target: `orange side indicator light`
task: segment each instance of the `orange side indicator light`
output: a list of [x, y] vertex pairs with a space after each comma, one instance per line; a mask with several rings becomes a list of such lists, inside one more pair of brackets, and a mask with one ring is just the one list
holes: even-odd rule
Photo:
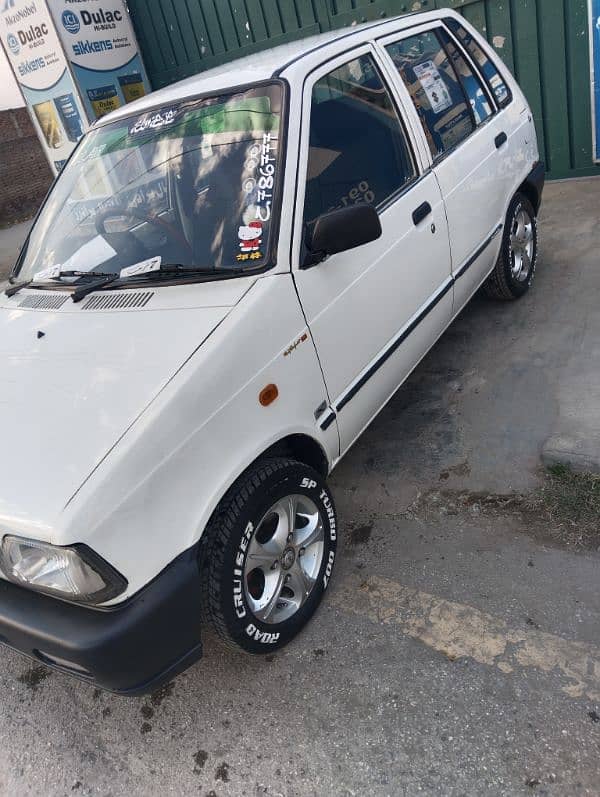
[[262, 406], [268, 406], [275, 401], [278, 397], [279, 393], [278, 389], [276, 385], [272, 383], [263, 388], [259, 395], [259, 401]]

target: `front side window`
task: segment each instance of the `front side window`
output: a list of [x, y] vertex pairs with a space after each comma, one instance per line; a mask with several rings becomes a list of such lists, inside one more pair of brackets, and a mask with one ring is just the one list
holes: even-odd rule
[[432, 30], [402, 40], [386, 47], [401, 78], [407, 87], [422, 123], [432, 155], [435, 160], [456, 146], [474, 131], [475, 123], [471, 107], [466, 98], [460, 79], [441, 42]]
[[501, 108], [510, 103], [512, 96], [508, 87], [505, 81], [496, 67], [474, 38], [463, 26], [459, 21], [453, 18], [444, 19], [444, 22], [465, 48], [482, 73], [495, 97], [496, 101]]
[[115, 273], [149, 259], [161, 257], [162, 263], [216, 270], [248, 269], [266, 265], [279, 192], [281, 171], [280, 130], [283, 96], [281, 85], [273, 83], [237, 93], [184, 102], [106, 124], [88, 133], [55, 185], [33, 229], [18, 274], [26, 280], [55, 267], [87, 273]]
[[390, 96], [371, 57], [366, 54], [329, 73], [315, 84], [312, 94], [308, 167], [304, 216], [305, 222], [310, 222], [328, 211], [363, 202], [379, 206], [405, 186], [416, 175], [407, 139]]

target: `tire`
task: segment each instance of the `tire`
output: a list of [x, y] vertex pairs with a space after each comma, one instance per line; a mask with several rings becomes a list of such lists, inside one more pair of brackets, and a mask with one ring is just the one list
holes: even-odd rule
[[[204, 533], [203, 580], [203, 609], [205, 617], [227, 645], [255, 654], [266, 654], [282, 647], [298, 634], [315, 612], [329, 583], [336, 553], [337, 521], [333, 499], [324, 480], [316, 471], [304, 464], [288, 458], [271, 458], [259, 462], [250, 468], [229, 491], [215, 512]], [[290, 533], [290, 517], [294, 518], [293, 529]]]
[[538, 248], [538, 234], [536, 213], [531, 203], [527, 197], [519, 193], [514, 197], [509, 205], [500, 254], [494, 269], [482, 288], [489, 298], [508, 301], [519, 299], [529, 290], [534, 279], [537, 262]]

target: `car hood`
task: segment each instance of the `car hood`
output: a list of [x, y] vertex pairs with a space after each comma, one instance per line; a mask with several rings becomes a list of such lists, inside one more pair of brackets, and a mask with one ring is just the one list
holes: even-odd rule
[[129, 291], [96, 293], [77, 305], [67, 295], [49, 291], [23, 291], [9, 299], [3, 293], [0, 299], [0, 432], [3, 455], [0, 459], [0, 533], [9, 530], [49, 540], [64, 506], [136, 419], [249, 290], [254, 280], [247, 278], [191, 285], [156, 288], [136, 293]]

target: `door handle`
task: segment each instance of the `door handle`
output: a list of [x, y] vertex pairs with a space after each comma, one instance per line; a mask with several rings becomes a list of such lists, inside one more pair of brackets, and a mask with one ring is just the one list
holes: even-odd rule
[[501, 132], [495, 139], [495, 145], [497, 149], [499, 149], [507, 142], [508, 138], [506, 133], [505, 132]]
[[432, 207], [428, 202], [424, 202], [413, 212], [412, 217], [413, 221], [416, 226], [432, 213]]

